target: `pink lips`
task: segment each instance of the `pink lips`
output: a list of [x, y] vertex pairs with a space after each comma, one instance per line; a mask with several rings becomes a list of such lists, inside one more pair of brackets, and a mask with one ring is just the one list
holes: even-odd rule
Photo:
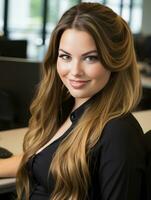
[[70, 83], [73, 88], [78, 89], [79, 89], [86, 85], [88, 81], [80, 80], [69, 80]]

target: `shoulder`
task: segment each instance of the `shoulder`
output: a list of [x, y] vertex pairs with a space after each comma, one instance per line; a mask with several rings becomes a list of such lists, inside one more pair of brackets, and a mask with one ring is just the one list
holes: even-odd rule
[[145, 155], [143, 147], [141, 143], [143, 136], [143, 132], [139, 124], [132, 114], [130, 112], [124, 116], [118, 117], [113, 119], [108, 122], [104, 128], [100, 138], [96, 145], [94, 147], [90, 159], [90, 170], [92, 178], [95, 184], [97, 179], [99, 184], [98, 191], [100, 191], [102, 197], [106, 199], [123, 199], [138, 199], [140, 192], [139, 190], [141, 183], [142, 176], [145, 169]]
[[142, 129], [137, 121], [131, 113], [128, 113], [127, 115], [120, 117], [115, 118], [109, 121], [106, 125], [103, 130], [100, 138], [96, 146], [97, 150], [101, 150], [101, 155], [103, 154], [111, 156], [115, 158], [115, 157], [121, 159], [128, 157], [135, 158], [139, 157], [141, 154], [143, 157], [143, 145], [142, 143], [143, 133]]
[[122, 137], [126, 138], [136, 137], [141, 137], [143, 135], [143, 131], [140, 125], [134, 116], [130, 113], [127, 114], [113, 119], [108, 122], [104, 128], [102, 133], [102, 137]]

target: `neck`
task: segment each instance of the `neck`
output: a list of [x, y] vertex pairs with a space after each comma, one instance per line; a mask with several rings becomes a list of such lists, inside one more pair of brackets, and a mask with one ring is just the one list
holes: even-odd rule
[[73, 109], [74, 110], [81, 106], [82, 104], [86, 102], [89, 98], [75, 98], [75, 103]]

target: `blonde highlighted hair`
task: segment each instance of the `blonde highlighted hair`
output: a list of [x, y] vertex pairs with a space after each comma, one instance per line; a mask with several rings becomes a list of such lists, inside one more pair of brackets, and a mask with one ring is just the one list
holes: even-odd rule
[[31, 112], [32, 116], [29, 125], [29, 130], [24, 139], [24, 154], [17, 178], [17, 183], [18, 199], [21, 200], [22, 193], [24, 192], [27, 200], [29, 199], [29, 179], [26, 165], [29, 159], [34, 155], [36, 151], [49, 141], [55, 134], [65, 119], [62, 106], [65, 102], [71, 98], [59, 77], [56, 70], [56, 64], [57, 60], [59, 43], [63, 32], [68, 29], [74, 29], [88, 32], [93, 38], [95, 42], [100, 60], [106, 69], [111, 70], [111, 76], [106, 86], [100, 91], [95, 100], [85, 111], [76, 126], [68, 136], [62, 141], [57, 150], [51, 164], [50, 169], [55, 181], [55, 187], [51, 197], [52, 200], [85, 200], [88, 194], [88, 189], [91, 184], [91, 179], [89, 171], [89, 152], [97, 142], [106, 123], [113, 118], [121, 116], [133, 110], [138, 103], [141, 95], [140, 79], [135, 54], [132, 34], [126, 22], [119, 16], [109, 8], [98, 3], [81, 3], [68, 10], [62, 17], [52, 33], [49, 47], [43, 65], [43, 77], [41, 81], [37, 95], [31, 106]]

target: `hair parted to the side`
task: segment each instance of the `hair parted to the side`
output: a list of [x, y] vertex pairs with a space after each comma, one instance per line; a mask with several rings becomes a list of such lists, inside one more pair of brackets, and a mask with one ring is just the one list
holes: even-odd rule
[[26, 167], [29, 158], [34, 155], [36, 151], [52, 138], [65, 119], [62, 119], [62, 104], [70, 97], [67, 90], [62, 83], [56, 71], [56, 66], [59, 44], [62, 33], [67, 29], [75, 29], [88, 32], [92, 36], [95, 41], [100, 61], [106, 69], [111, 70], [111, 76], [109, 81], [99, 94], [96, 99], [88, 109], [84, 112], [77, 125], [59, 146], [51, 164], [50, 169], [55, 181], [55, 187], [50, 200], [82, 200], [86, 199], [91, 182], [89, 171], [89, 152], [97, 142], [106, 123], [113, 118], [121, 116], [133, 110], [139, 101], [141, 92], [139, 72], [137, 66], [132, 35], [130, 30], [126, 22], [109, 8], [98, 3], [81, 3], [68, 10], [62, 17], [52, 33], [49, 47], [44, 61], [43, 70], [43, 77], [36, 97], [31, 106], [31, 112], [32, 116], [29, 125], [29, 130], [24, 139], [24, 156], [21, 163], [17, 178], [17, 182], [18, 200], [21, 200], [22, 193], [24, 192], [27, 200], [29, 199], [29, 182], [28, 173]]

